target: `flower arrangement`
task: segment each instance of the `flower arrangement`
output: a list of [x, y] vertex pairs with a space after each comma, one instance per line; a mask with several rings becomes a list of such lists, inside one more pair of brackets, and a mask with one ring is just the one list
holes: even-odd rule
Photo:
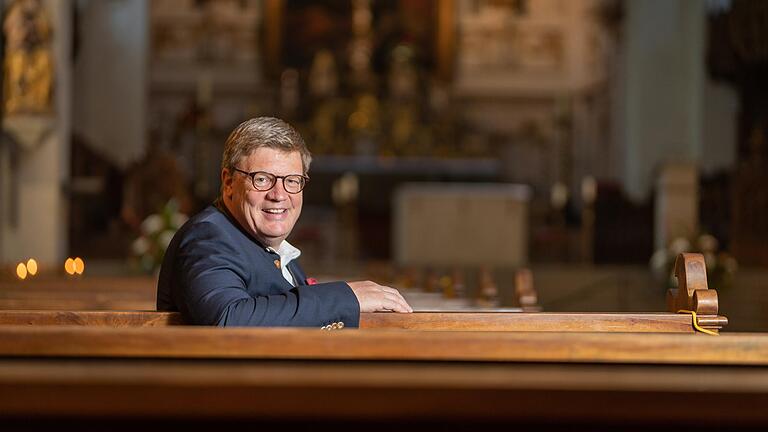
[[738, 264], [735, 258], [726, 252], [719, 250], [719, 242], [714, 236], [705, 233], [698, 236], [692, 241], [683, 237], [676, 238], [669, 243], [668, 247], [656, 250], [650, 260], [650, 267], [657, 279], [664, 284], [664, 289], [677, 287], [677, 281], [674, 274], [674, 266], [676, 258], [680, 253], [688, 252], [699, 253], [703, 255], [706, 264], [708, 285], [711, 288], [722, 290], [730, 287], [734, 275], [738, 269]]
[[188, 217], [178, 211], [178, 202], [174, 199], [170, 199], [158, 213], [149, 215], [140, 225], [140, 236], [133, 242], [131, 247], [132, 253], [140, 268], [147, 273], [153, 273], [159, 270], [166, 250], [177, 230], [187, 221]]

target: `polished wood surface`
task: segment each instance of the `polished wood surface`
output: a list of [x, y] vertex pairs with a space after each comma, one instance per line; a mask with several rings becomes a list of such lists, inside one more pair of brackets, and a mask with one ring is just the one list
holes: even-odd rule
[[[65, 359], [20, 360], [0, 358], [0, 418], [23, 415], [28, 428], [30, 420], [48, 417], [100, 421], [115, 428], [114, 419], [150, 419], [150, 430], [159, 419], [192, 420], [216, 419], [218, 427], [224, 421], [251, 420], [261, 428], [275, 421], [282, 428], [299, 421], [315, 421], [313, 431], [330, 421], [361, 421], [366, 430], [377, 430], [379, 422], [403, 422], [397, 430], [419, 428], [415, 421], [465, 425], [457, 430], [472, 430], [493, 421], [506, 421], [498, 430], [531, 422], [545, 422], [535, 430], [549, 430], [554, 423], [616, 423], [618, 431], [631, 425], [655, 423], [665, 427], [728, 425], [727, 430], [738, 426], [768, 424], [768, 373], [765, 368], [709, 367], [688, 368], [674, 365], [515, 364], [489, 363], [262, 361], [223, 360], [197, 361], [134, 359], [89, 359], [76, 362]], [[58, 421], [57, 428], [67, 423]]]
[[94, 310], [88, 311], [66, 310], [0, 310], [0, 325], [27, 325], [31, 326], [52, 325], [106, 326], [113, 327], [152, 327], [178, 325], [184, 325], [180, 313], [174, 312], [140, 311], [136, 310], [124, 311], [108, 311]]
[[173, 327], [126, 327], [122, 328], [69, 326], [0, 326], [0, 356], [83, 357], [211, 358], [282, 359], [494, 361], [714, 364], [768, 364], [768, 336], [757, 334], [743, 334], [716, 336], [697, 334], [565, 333], [529, 332], [470, 332], [410, 331], [381, 329], [328, 331], [292, 328], [226, 328], [179, 326]]
[[153, 310], [156, 306], [156, 281], [151, 277], [108, 277], [94, 276], [85, 278], [45, 278], [28, 280], [23, 282], [15, 281], [0, 281], [0, 309], [91, 310]]
[[[508, 331], [545, 332], [646, 332], [669, 333], [694, 333], [691, 315], [664, 313], [509, 313], [483, 312], [467, 313], [445, 312], [417, 312], [410, 314], [376, 313], [362, 314], [360, 327], [364, 329], [369, 328], [382, 328], [419, 330]], [[719, 328], [728, 323], [724, 316], [719, 319], [704, 321], [706, 325]]]
[[651, 424], [674, 427], [718, 424], [732, 427], [768, 425], [768, 336], [751, 334], [712, 336], [697, 334], [442, 332], [387, 330], [343, 330], [227, 328], [195, 327], [123, 328], [76, 326], [0, 326], [0, 419], [6, 427], [11, 419], [24, 418], [23, 428], [51, 417], [58, 424], [109, 428], [116, 419], [143, 422], [235, 421], [285, 425], [305, 421], [324, 431], [356, 420], [368, 426], [384, 425], [413, 426], [413, 422], [430, 422], [459, 430], [490, 422], [543, 423], [545, 431], [555, 422], [603, 425]]
[[[667, 333], [693, 333], [692, 316], [684, 314], [658, 313], [523, 313], [496, 311], [480, 312], [415, 312], [411, 314], [381, 313], [361, 313], [360, 328], [365, 329], [384, 329], [466, 331], [516, 331], [539, 332], [644, 332]], [[70, 325], [128, 327], [153, 327], [183, 324], [180, 313], [171, 312], [137, 311], [58, 311], [36, 310], [0, 310], [0, 325]], [[699, 317], [699, 324], [708, 328], [718, 329], [728, 323], [725, 317], [705, 317]]]

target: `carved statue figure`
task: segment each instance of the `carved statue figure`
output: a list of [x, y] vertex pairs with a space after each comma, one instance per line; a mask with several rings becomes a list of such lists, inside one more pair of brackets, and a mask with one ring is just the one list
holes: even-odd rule
[[6, 40], [4, 66], [4, 110], [6, 114], [29, 113], [43, 113], [51, 111], [51, 97], [53, 81], [53, 66], [51, 48], [51, 24], [46, 9], [39, 0], [15, 0], [8, 8], [3, 24], [3, 29]]

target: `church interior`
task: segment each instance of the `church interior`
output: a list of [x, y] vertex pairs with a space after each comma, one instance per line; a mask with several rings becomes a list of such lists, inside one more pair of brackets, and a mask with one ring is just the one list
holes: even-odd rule
[[[471, 429], [514, 426], [527, 430], [638, 430], [646, 427], [764, 430], [768, 416], [768, 188], [768, 1], [746, 0], [4, 0], [2, 4], [2, 139], [0, 143], [0, 421], [17, 431], [61, 426], [73, 430], [235, 426]], [[245, 119], [278, 116], [299, 130], [313, 156], [300, 219], [290, 234], [307, 274], [318, 280], [371, 280], [398, 289], [414, 308], [413, 319], [390, 313], [361, 314], [360, 330], [258, 329], [195, 329], [156, 309], [157, 280], [164, 253], [178, 228], [220, 196], [222, 150], [230, 132]]]

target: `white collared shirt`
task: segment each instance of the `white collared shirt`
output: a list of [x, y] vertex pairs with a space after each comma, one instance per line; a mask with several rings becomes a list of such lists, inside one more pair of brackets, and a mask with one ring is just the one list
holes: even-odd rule
[[296, 286], [297, 283], [287, 267], [289, 263], [301, 255], [301, 251], [285, 240], [284, 240], [276, 250], [270, 246], [266, 248], [268, 251], [277, 253], [280, 257], [280, 267], [283, 276], [292, 286]]

